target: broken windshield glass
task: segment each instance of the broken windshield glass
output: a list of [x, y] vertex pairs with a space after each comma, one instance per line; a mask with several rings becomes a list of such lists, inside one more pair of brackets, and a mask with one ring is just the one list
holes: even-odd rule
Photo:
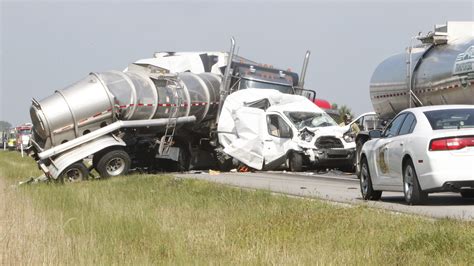
[[284, 112], [285, 114], [298, 130], [304, 129], [302, 128], [307, 127], [313, 128], [318, 127], [337, 126], [337, 124], [329, 115], [325, 113], [303, 112]]

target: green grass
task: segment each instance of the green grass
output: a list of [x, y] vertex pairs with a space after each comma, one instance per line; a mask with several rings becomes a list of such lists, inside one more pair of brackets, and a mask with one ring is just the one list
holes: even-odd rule
[[449, 220], [429, 220], [424, 218], [390, 213], [361, 206], [348, 208], [313, 200], [305, 200], [273, 195], [264, 191], [248, 191], [201, 181], [177, 179], [169, 176], [135, 175], [100, 181], [90, 181], [65, 185], [43, 184], [14, 188], [9, 186], [22, 178], [39, 173], [31, 159], [21, 158], [15, 153], [0, 152], [0, 179], [3, 183], [2, 195], [5, 200], [0, 237], [0, 264], [133, 264], [137, 265], [146, 264], [397, 264], [424, 265], [453, 264], [468, 265], [474, 262], [474, 223]]

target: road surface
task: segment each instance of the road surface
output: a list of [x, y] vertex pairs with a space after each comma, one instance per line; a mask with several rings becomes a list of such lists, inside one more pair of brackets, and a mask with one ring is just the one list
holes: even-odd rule
[[383, 192], [382, 197], [380, 201], [363, 201], [360, 194], [359, 183], [358, 179], [353, 175], [348, 175], [343, 173], [331, 172], [322, 174], [312, 173], [265, 172], [249, 173], [218, 173], [210, 174], [205, 171], [196, 171], [191, 173], [179, 174], [175, 175], [184, 178], [193, 178], [211, 181], [245, 188], [258, 189], [263, 189], [275, 192], [298, 196], [318, 198], [341, 203], [360, 204], [365, 204], [372, 207], [381, 208], [392, 211], [404, 213], [409, 213], [436, 218], [451, 218], [465, 220], [474, 220], [474, 199], [464, 199], [457, 193], [444, 193], [430, 194], [429, 198], [425, 205], [421, 206], [411, 206], [404, 204], [403, 192]]

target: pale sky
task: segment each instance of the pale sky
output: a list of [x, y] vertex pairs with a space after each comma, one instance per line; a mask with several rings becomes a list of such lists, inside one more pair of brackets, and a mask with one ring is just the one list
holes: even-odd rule
[[392, 54], [403, 52], [412, 37], [420, 31], [425, 33], [433, 29], [434, 24], [442, 24], [449, 20], [473, 20], [474, 8], [473, 1], [328, 1], [173, 1], [64, 1], [33, 1], [9, 2], [0, 0], [1, 18], [0, 39], [0, 120], [5, 120], [15, 125], [29, 121], [29, 106], [33, 97], [40, 100], [84, 77], [89, 73], [123, 69], [130, 63], [142, 58], [151, 57], [155, 51], [228, 51], [230, 37], [235, 36], [240, 55], [252, 60], [300, 72], [305, 51], [310, 49], [312, 53], [306, 80], [306, 88], [315, 90], [318, 97], [340, 105], [346, 104], [357, 114], [372, 110], [368, 92], [371, 75], [377, 65]]

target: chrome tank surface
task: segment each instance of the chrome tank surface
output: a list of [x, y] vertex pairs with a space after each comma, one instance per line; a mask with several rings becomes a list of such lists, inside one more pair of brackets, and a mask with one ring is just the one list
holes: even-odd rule
[[195, 115], [198, 123], [215, 118], [217, 111], [220, 94], [219, 90], [221, 79], [220, 75], [209, 73], [196, 74], [187, 72], [176, 75], [149, 75], [142, 72], [130, 72], [111, 71], [100, 73], [92, 73], [82, 80], [62, 90], [58, 90], [52, 95], [38, 102], [34, 100], [30, 110], [30, 114], [34, 127], [34, 141], [45, 150], [91, 132], [107, 125], [117, 120], [141, 120]]
[[[375, 112], [383, 119], [391, 119], [400, 111], [410, 107], [410, 101], [409, 76], [411, 76], [412, 90], [423, 105], [462, 104], [474, 104], [474, 35], [452, 40], [444, 44], [426, 44], [413, 49], [412, 54], [411, 75], [408, 75], [408, 53], [397, 54], [383, 61], [376, 69], [371, 79], [370, 86], [370, 95]], [[412, 107], [416, 106], [412, 102]]]

